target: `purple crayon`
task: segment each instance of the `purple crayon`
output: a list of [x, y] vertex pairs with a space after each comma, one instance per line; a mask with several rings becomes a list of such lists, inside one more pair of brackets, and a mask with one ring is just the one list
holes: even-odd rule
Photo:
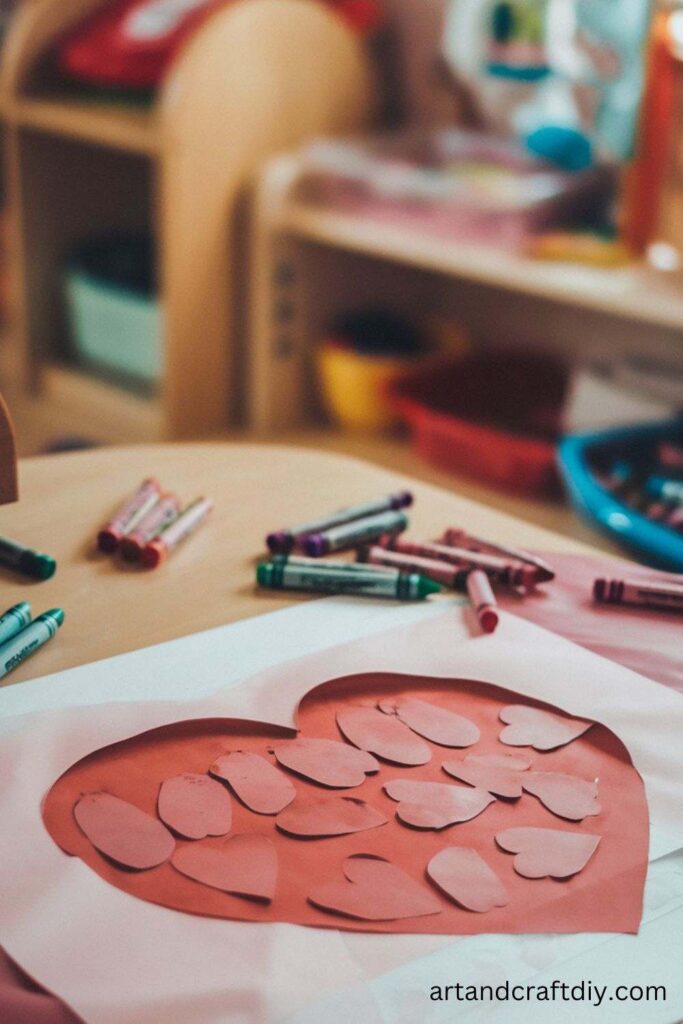
[[323, 534], [327, 531], [339, 526], [386, 512], [395, 511], [412, 505], [414, 495], [406, 490], [395, 494], [369, 501], [355, 506], [344, 508], [316, 520], [287, 529], [276, 531], [267, 536], [266, 543], [272, 553], [288, 553], [296, 547], [301, 547], [304, 540], [311, 535]]

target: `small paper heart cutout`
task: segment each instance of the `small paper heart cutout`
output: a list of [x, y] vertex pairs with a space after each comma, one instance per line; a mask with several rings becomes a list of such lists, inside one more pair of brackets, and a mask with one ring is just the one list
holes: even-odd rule
[[501, 742], [513, 746], [531, 746], [540, 751], [553, 750], [574, 740], [591, 728], [594, 723], [562, 716], [543, 710], [525, 705], [510, 705], [500, 710], [499, 717], [508, 726], [499, 734]]
[[172, 866], [182, 874], [202, 884], [234, 895], [271, 902], [275, 895], [278, 868], [276, 851], [272, 842], [265, 836], [239, 834], [229, 838], [219, 847], [205, 847], [198, 844], [189, 845], [177, 849], [171, 860]]
[[274, 746], [273, 751], [279, 763], [290, 770], [319, 784], [332, 788], [351, 788], [359, 786], [366, 781], [366, 775], [379, 771], [380, 767], [379, 762], [369, 753], [344, 743], [325, 739], [299, 738]]
[[130, 869], [143, 870], [154, 868], [168, 860], [175, 847], [175, 842], [169, 831], [159, 820], [144, 812], [132, 804], [107, 792], [84, 794], [75, 804], [73, 813], [79, 827], [97, 850], [118, 864]]
[[452, 825], [468, 821], [480, 814], [496, 799], [488, 793], [482, 790], [464, 788], [446, 784], [404, 779], [388, 781], [383, 788], [390, 798], [398, 802], [397, 816], [403, 823], [416, 828], [439, 830]]
[[162, 821], [177, 834], [188, 839], [198, 840], [210, 836], [224, 836], [231, 830], [232, 814], [230, 797], [223, 786], [206, 775], [185, 773], [164, 781], [160, 788], [157, 803], [157, 812]]
[[[522, 796], [522, 783], [523, 771], [517, 768], [501, 767], [495, 763], [492, 765], [467, 757], [463, 760], [452, 760], [443, 762], [442, 767], [447, 774], [476, 788], [482, 789], [497, 796], [508, 799], [516, 799]], [[496, 760], [501, 761], [502, 757]]]
[[329, 797], [317, 800], [296, 802], [281, 813], [276, 820], [277, 827], [288, 834], [299, 837], [320, 837], [346, 835], [375, 828], [387, 824], [388, 820], [383, 814], [362, 800], [350, 797]]
[[444, 708], [417, 698], [402, 698], [398, 699], [386, 699], [379, 702], [379, 708], [385, 714], [394, 715], [414, 732], [428, 740], [442, 746], [462, 748], [471, 746], [480, 739], [480, 730], [471, 720]]
[[590, 816], [594, 816], [600, 813], [601, 807], [598, 801], [598, 781], [588, 781], [572, 775], [558, 772], [528, 772], [523, 775], [522, 784], [525, 791], [537, 797], [549, 811], [563, 818], [574, 821], [580, 821]]
[[374, 707], [359, 707], [337, 712], [336, 719], [339, 729], [348, 741], [362, 750], [367, 751], [386, 761], [407, 766], [416, 766], [428, 763], [431, 759], [431, 751], [427, 744], [394, 716], [387, 716]]
[[369, 921], [386, 921], [424, 916], [441, 913], [442, 908], [437, 899], [423, 886], [393, 864], [381, 858], [361, 854], [349, 857], [344, 863], [343, 871], [347, 881], [335, 882], [319, 886], [310, 892], [308, 898], [312, 904], [326, 911]]
[[516, 872], [526, 878], [535, 879], [550, 877], [558, 879], [564, 879], [579, 873], [586, 865], [595, 852], [601, 840], [600, 836], [588, 834], [533, 827], [520, 827], [508, 829], [496, 835], [496, 843], [507, 852], [516, 854], [513, 865]]
[[258, 814], [271, 815], [277, 814], [292, 802], [296, 796], [296, 790], [290, 779], [262, 756], [251, 752], [235, 751], [218, 758], [210, 767], [210, 774], [227, 782], [240, 801], [251, 810]]
[[485, 913], [497, 907], [506, 906], [509, 902], [509, 896], [502, 882], [480, 855], [475, 850], [464, 847], [448, 847], [441, 850], [431, 858], [427, 866], [427, 873], [431, 880], [447, 895], [464, 908], [479, 913]]

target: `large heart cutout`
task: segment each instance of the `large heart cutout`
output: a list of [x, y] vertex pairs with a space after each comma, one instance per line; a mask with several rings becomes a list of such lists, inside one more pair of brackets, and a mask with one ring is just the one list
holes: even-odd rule
[[277, 875], [277, 854], [272, 840], [260, 835], [235, 835], [226, 840], [220, 848], [206, 847], [195, 844], [182, 847], [175, 852], [171, 861], [172, 865], [178, 872], [207, 886], [239, 896], [271, 902], [275, 895]]
[[519, 827], [510, 829], [496, 835], [496, 841], [501, 848], [517, 855], [514, 860], [514, 867], [518, 874], [530, 879], [536, 879], [548, 877], [563, 879], [573, 876], [582, 871], [598, 847], [602, 837], [590, 834], [560, 831], [556, 829]]
[[501, 709], [499, 717], [507, 726], [500, 734], [501, 742], [514, 746], [531, 746], [540, 751], [549, 751], [565, 745], [576, 739], [590, 729], [593, 723], [559, 715], [530, 705], [511, 705]]
[[[61, 849], [81, 859], [104, 880], [135, 897], [194, 914], [261, 922], [282, 922], [365, 931], [458, 934], [527, 932], [634, 931], [638, 926], [648, 847], [648, 823], [643, 784], [618, 738], [598, 724], [566, 745], [535, 756], [532, 772], [527, 751], [512, 751], [498, 740], [500, 711], [521, 701], [518, 694], [481, 682], [366, 673], [333, 681], [311, 690], [298, 708], [298, 732], [270, 725], [227, 719], [189, 719], [121, 741], [81, 759], [55, 783], [42, 804], [45, 824]], [[528, 775], [556, 773], [586, 780], [599, 778], [601, 811], [564, 831], [556, 818], [559, 834], [602, 837], [597, 855], [589, 857], [581, 870], [559, 882], [551, 875], [531, 880], [516, 872], [513, 859], [494, 839], [517, 829], [546, 829], [552, 818], [539, 798], [526, 792], [516, 799], [494, 799], [494, 794], [443, 774], [444, 747], [419, 735], [394, 714], [385, 714], [379, 707], [402, 707], [416, 699], [472, 722], [482, 736], [464, 755], [448, 758], [475, 767]], [[188, 839], [175, 819], [173, 836], [157, 815], [161, 785], [180, 776], [209, 777], [231, 802], [232, 820], [229, 835]], [[354, 889], [356, 899], [373, 888], [368, 878], [387, 879], [394, 869], [412, 881], [441, 912], [415, 913], [413, 908], [356, 904], [357, 916], [310, 902], [330, 885]], [[228, 871], [225, 852], [238, 849], [235, 836], [267, 840], [277, 856], [277, 889], [262, 884], [260, 870], [247, 882]], [[281, 765], [273, 752], [287, 749], [317, 756], [309, 764]], [[389, 867], [350, 866], [351, 878], [342, 867], [359, 853]], [[567, 720], [560, 712], [526, 699], [524, 706]], [[434, 860], [445, 848], [474, 851], [474, 855], [453, 854]], [[365, 779], [345, 791], [328, 783], [357, 783], [359, 771]], [[506, 905], [486, 869], [498, 880], [508, 896]], [[542, 871], [558, 871], [555, 862], [540, 864]], [[347, 831], [351, 816], [363, 831]], [[83, 812], [92, 805], [96, 810], [90, 823]], [[238, 866], [251, 859], [234, 854]]]
[[587, 781], [576, 776], [558, 772], [527, 772], [522, 779], [524, 791], [537, 797], [549, 811], [561, 817], [574, 821], [581, 821], [587, 817], [598, 815], [602, 809], [598, 801], [598, 780]]
[[386, 714], [393, 714], [413, 731], [431, 742], [448, 747], [468, 747], [476, 743], [480, 737], [480, 731], [476, 725], [468, 719], [449, 710], [417, 698], [400, 700], [386, 700], [380, 702], [379, 707]]

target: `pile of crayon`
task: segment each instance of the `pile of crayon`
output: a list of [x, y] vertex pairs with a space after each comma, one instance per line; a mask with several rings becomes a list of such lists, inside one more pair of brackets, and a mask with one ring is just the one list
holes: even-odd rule
[[0, 618], [0, 680], [54, 636], [64, 621], [63, 609], [57, 608], [45, 612], [33, 619], [30, 605], [26, 602], [21, 602], [7, 610]]
[[198, 498], [184, 508], [175, 494], [163, 491], [157, 479], [150, 478], [143, 481], [136, 491], [124, 501], [111, 520], [97, 534], [97, 546], [103, 553], [112, 554], [118, 552], [125, 561], [138, 562], [145, 568], [155, 568], [163, 562], [174, 549], [203, 523], [213, 509], [213, 503], [210, 499]]
[[[269, 534], [266, 543], [271, 552], [271, 560], [257, 565], [257, 582], [262, 587], [332, 594], [351, 594], [419, 601], [444, 590], [467, 592], [483, 630], [492, 633], [498, 622], [493, 585], [514, 589], [522, 593], [554, 578], [554, 572], [544, 561], [525, 552], [474, 537], [461, 530], [448, 529], [438, 543], [407, 540], [403, 535], [410, 523], [405, 510], [414, 500], [409, 492], [402, 492], [352, 507], [342, 509], [318, 520]], [[344, 551], [356, 551], [356, 562], [325, 560], [323, 556]]]
[[595, 474], [600, 483], [618, 500], [651, 521], [683, 534], [683, 446], [670, 441], [661, 441], [655, 450], [638, 455], [615, 456], [609, 461], [595, 467]]

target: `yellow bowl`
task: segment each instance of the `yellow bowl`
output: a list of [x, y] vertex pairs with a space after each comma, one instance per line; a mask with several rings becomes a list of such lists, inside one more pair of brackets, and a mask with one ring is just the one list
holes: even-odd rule
[[316, 349], [315, 358], [320, 389], [324, 407], [331, 419], [344, 428], [355, 430], [381, 431], [396, 425], [398, 418], [385, 395], [387, 383], [398, 375], [415, 366], [415, 357], [379, 356], [363, 354], [337, 344], [324, 342]]

